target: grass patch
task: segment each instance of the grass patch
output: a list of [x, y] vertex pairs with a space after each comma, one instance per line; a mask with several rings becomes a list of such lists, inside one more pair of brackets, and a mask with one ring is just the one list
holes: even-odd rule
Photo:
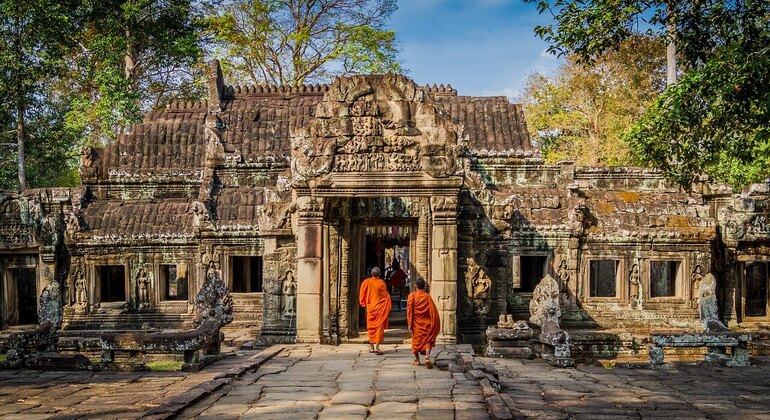
[[171, 371], [181, 371], [182, 366], [184, 363], [183, 361], [163, 360], [159, 360], [146, 363], [146, 365], [150, 370], [155, 371], [162, 371], [166, 372]]
[[8, 357], [4, 354], [0, 354], [0, 363], [6, 362], [7, 358]]

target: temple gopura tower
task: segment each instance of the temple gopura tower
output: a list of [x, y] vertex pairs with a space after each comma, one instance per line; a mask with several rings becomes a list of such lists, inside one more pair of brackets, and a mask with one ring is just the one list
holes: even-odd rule
[[267, 341], [338, 343], [358, 338], [366, 326], [360, 323], [358, 288], [368, 269], [398, 260], [411, 281], [425, 279], [441, 314], [440, 342], [479, 341], [482, 331], [504, 313], [525, 320], [534, 285], [547, 273], [559, 281], [564, 326], [575, 328], [624, 329], [699, 329], [697, 295], [700, 280], [708, 273], [716, 275], [723, 320], [732, 327], [752, 329], [770, 321], [768, 275], [770, 256], [770, 216], [767, 185], [755, 185], [739, 194], [701, 178], [687, 192], [666, 181], [659, 173], [645, 169], [580, 167], [571, 162], [545, 164], [528, 133], [522, 108], [503, 97], [461, 97], [452, 87], [420, 86], [400, 74], [337, 77], [330, 85], [291, 87], [227, 87], [217, 61], [210, 67], [207, 102], [174, 102], [160, 112], [151, 112], [104, 148], [86, 148], [81, 152], [81, 186], [0, 194], [0, 274], [2, 282], [2, 328], [38, 323], [41, 293], [59, 289], [63, 331], [190, 328], [191, 304], [209, 266], [221, 270], [234, 300], [235, 322], [227, 328], [244, 330]]

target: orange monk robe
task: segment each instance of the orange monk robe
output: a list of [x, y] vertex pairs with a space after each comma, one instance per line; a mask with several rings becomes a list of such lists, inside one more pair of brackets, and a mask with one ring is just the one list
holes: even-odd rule
[[440, 330], [440, 322], [438, 310], [429, 293], [423, 290], [417, 290], [409, 294], [407, 302], [407, 321], [412, 333], [412, 347], [413, 353], [428, 351], [435, 346], [435, 342]]
[[364, 280], [361, 285], [360, 292], [360, 305], [366, 308], [367, 312], [367, 327], [369, 342], [376, 344], [382, 343], [384, 336], [384, 332], [388, 325], [388, 317], [392, 306], [391, 297], [387, 290], [386, 283], [381, 279], [375, 277], [371, 277]]

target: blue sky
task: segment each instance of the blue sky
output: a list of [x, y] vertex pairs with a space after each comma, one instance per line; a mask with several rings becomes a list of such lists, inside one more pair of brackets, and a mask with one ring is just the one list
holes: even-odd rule
[[396, 31], [401, 44], [401, 55], [409, 76], [419, 84], [451, 84], [462, 95], [486, 96], [491, 95], [504, 95], [514, 98], [522, 88], [525, 77], [533, 71], [549, 72], [559, 65], [555, 57], [545, 52], [548, 45], [534, 35], [533, 29], [538, 24], [548, 23], [548, 17], [538, 15], [534, 4], [526, 4], [519, 0], [398, 0], [398, 9], [391, 18], [389, 27]]

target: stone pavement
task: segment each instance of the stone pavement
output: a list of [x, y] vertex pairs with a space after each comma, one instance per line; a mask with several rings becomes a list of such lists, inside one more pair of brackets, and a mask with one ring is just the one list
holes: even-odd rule
[[554, 368], [540, 360], [494, 359], [483, 358], [484, 362], [496, 366], [503, 392], [514, 417], [596, 419], [649, 418], [770, 419], [770, 363], [762, 362], [750, 367], [732, 368], [710, 365], [679, 365], [669, 370], [629, 369], [582, 366], [572, 369]]
[[[246, 374], [181, 412], [180, 418], [301, 419], [483, 419], [488, 418], [485, 400], [477, 383], [466, 379], [464, 375], [412, 365], [413, 357], [409, 345], [383, 345], [385, 354], [381, 356], [368, 353], [364, 344], [347, 344], [338, 346], [286, 346], [283, 351], [268, 361], [255, 372]], [[434, 354], [437, 358], [452, 357], [453, 346], [441, 347]]]
[[[567, 369], [554, 368], [540, 360], [474, 358], [472, 365], [482, 364], [497, 370], [502, 388], [499, 394], [460, 373], [412, 366], [409, 345], [386, 345], [384, 356], [369, 354], [361, 343], [336, 346], [302, 345], [274, 346], [261, 352], [241, 351], [196, 373], [166, 372], [145, 373], [0, 371], [0, 417], [4, 419], [71, 418], [177, 418], [306, 419], [486, 419], [490, 414], [504, 414], [497, 418], [556, 418], [560, 419], [643, 418], [723, 418], [770, 419], [770, 362], [764, 360], [748, 368], [727, 368], [709, 365], [679, 365], [669, 370], [630, 369], [583, 366]], [[446, 362], [454, 360], [458, 350], [467, 346], [440, 346], [434, 355]], [[506, 410], [493, 409], [497, 403], [503, 403]]]
[[110, 372], [76, 372], [20, 370], [0, 370], [0, 418], [29, 420], [53, 418], [137, 418], [143, 416], [147, 411], [168, 403], [177, 397], [199, 386], [208, 384], [216, 378], [242, 366], [256, 355], [256, 351], [240, 351], [235, 355], [227, 357], [196, 373], [174, 372], [138, 372], [132, 373]]

